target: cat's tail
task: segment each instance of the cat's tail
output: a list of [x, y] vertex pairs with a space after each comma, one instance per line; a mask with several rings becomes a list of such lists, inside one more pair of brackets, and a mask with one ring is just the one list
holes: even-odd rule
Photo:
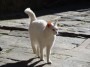
[[26, 8], [24, 11], [29, 17], [31, 19], [31, 23], [35, 20], [37, 19], [35, 14], [30, 8]]

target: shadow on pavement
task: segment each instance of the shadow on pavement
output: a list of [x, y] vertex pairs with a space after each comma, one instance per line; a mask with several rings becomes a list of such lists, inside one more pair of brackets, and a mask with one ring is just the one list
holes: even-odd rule
[[78, 34], [66, 32], [58, 32], [57, 36], [70, 37], [75, 37], [79, 38], [83, 37], [86, 38], [90, 38], [90, 35], [82, 34]]
[[[37, 18], [38, 16], [42, 16], [42, 15], [55, 14], [55, 13], [65, 12], [65, 11], [77, 11], [77, 10], [81, 10], [84, 11], [84, 9], [90, 9], [90, 2], [86, 1], [85, 0], [83, 1], [80, 0], [80, 1], [77, 1], [77, 2], [71, 2], [71, 3], [66, 2], [66, 3], [63, 4], [59, 3], [60, 4], [54, 5], [52, 7], [46, 8], [46, 7], [43, 7], [42, 9], [37, 8], [36, 10], [33, 10], [37, 16]], [[0, 20], [7, 20], [7, 19], [20, 19], [20, 18], [27, 18], [28, 16], [24, 13], [24, 10], [20, 12], [17, 12], [17, 13], [5, 14], [5, 15], [0, 15]], [[83, 10], [82, 9], [83, 9]]]
[[[35, 59], [37, 58], [32, 58], [26, 61], [22, 61], [15, 63], [10, 63], [0, 66], [1, 67], [41, 67], [45, 65], [46, 65], [46, 63], [35, 66], [37, 64], [42, 61], [39, 60], [33, 63], [31, 63], [31, 62]], [[32, 64], [29, 65], [27, 64], [30, 63]]]

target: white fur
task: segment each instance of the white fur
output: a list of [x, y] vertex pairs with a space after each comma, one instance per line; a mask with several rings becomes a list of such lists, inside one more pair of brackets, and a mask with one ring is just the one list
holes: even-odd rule
[[25, 13], [30, 17], [31, 21], [30, 22], [29, 31], [31, 42], [32, 48], [34, 53], [38, 55], [38, 58], [39, 56], [42, 61], [43, 59], [43, 50], [46, 46], [46, 53], [47, 59], [47, 63], [51, 63], [51, 60], [49, 58], [52, 46], [54, 42], [57, 32], [57, 26], [55, 26], [52, 22], [51, 25], [53, 26], [49, 27], [47, 26], [47, 22], [43, 20], [38, 20], [36, 17], [34, 12], [29, 8], [27, 8], [26, 10], [25, 8]]

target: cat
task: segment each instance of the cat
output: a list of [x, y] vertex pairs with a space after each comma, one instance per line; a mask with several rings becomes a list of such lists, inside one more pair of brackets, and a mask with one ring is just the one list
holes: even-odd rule
[[37, 19], [35, 14], [30, 8], [26, 8], [24, 12], [30, 17], [31, 21], [30, 20], [29, 31], [28, 29], [30, 36], [31, 44], [34, 54], [36, 54], [39, 58], [40, 56], [40, 60], [44, 60], [43, 55], [43, 49], [46, 48], [47, 63], [50, 64], [52, 63], [50, 59], [50, 57], [51, 49], [54, 43], [56, 36], [57, 32], [58, 33], [57, 29], [58, 30], [57, 24], [55, 23], [49, 22], [51, 21], [47, 22], [44, 20], [39, 20]]

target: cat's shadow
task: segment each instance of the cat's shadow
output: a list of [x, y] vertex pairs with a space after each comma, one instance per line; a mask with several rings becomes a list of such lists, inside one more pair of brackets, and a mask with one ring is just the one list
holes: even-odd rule
[[[31, 63], [33, 60], [37, 58], [32, 58], [26, 61], [22, 61], [15, 63], [10, 63], [0, 66], [1, 67], [42, 67], [48, 63], [42, 63], [44, 64], [36, 65], [40, 62], [42, 62], [40, 60], [33, 62], [35, 63]], [[29, 65], [27, 64], [30, 63], [32, 64]]]

